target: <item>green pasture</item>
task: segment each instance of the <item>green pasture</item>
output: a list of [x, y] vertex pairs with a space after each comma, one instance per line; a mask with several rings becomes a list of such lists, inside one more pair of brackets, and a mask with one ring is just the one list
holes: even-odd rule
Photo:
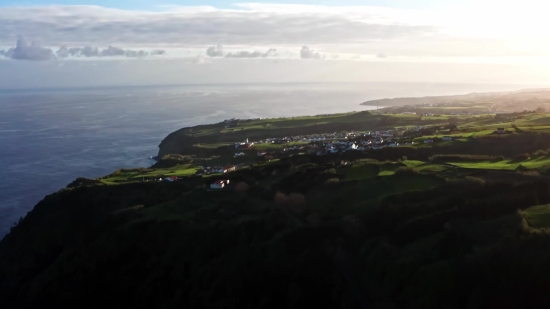
[[164, 177], [172, 176], [183, 177], [190, 176], [196, 174], [197, 168], [193, 167], [189, 164], [184, 164], [165, 169], [125, 169], [119, 170], [107, 176], [102, 178], [101, 181], [106, 184], [114, 184], [121, 183], [142, 181], [143, 179], [148, 180], [159, 179], [157, 178]]
[[530, 226], [534, 228], [550, 228], [550, 205], [544, 205], [540, 206], [536, 206], [528, 208], [529, 209], [524, 210], [524, 214]]

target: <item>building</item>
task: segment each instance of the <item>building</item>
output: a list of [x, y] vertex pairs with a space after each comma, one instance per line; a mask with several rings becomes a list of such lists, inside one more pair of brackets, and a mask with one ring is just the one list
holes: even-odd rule
[[424, 140], [424, 143], [426, 144], [433, 143], [433, 139], [428, 139]]
[[235, 153], [235, 156], [245, 156], [245, 153], [241, 152], [239, 153]]
[[506, 129], [504, 128], [497, 128], [497, 133], [500, 134], [506, 133]]
[[451, 141], [452, 139], [452, 137], [450, 136], [443, 136], [442, 139], [444, 141]]
[[236, 167], [235, 169], [235, 166], [226, 166], [222, 169], [224, 169], [224, 173], [226, 173], [230, 172], [235, 171]]
[[257, 156], [262, 157], [260, 156], [265, 156], [267, 153], [265, 151], [261, 151], [257, 153]]
[[210, 185], [210, 188], [213, 189], [222, 189], [227, 185], [229, 184], [229, 180], [218, 180], [216, 181]]

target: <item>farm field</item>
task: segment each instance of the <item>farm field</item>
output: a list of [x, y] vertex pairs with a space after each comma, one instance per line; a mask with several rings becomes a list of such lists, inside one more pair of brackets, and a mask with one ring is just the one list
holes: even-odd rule
[[525, 217], [531, 227], [536, 228], [550, 228], [550, 205], [543, 205], [539, 206], [529, 207], [528, 209], [524, 210]]
[[537, 158], [516, 162], [513, 160], [504, 160], [496, 162], [485, 161], [477, 162], [448, 162], [449, 164], [454, 165], [458, 167], [465, 168], [477, 169], [500, 170], [514, 170], [521, 166], [531, 170], [537, 170], [546, 168], [550, 168], [550, 157], [547, 156], [543, 157]]
[[101, 181], [106, 184], [116, 184], [132, 182], [140, 182], [144, 180], [149, 181], [158, 180], [158, 178], [162, 178], [172, 176], [182, 177], [186, 177], [194, 175], [198, 168], [193, 167], [189, 164], [184, 164], [186, 165], [181, 165], [163, 169], [124, 169], [118, 170], [111, 174], [105, 177], [101, 178]]

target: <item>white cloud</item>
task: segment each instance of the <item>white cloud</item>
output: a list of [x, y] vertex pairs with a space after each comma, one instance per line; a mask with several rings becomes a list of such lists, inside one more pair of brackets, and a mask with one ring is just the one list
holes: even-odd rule
[[[125, 50], [124, 56], [140, 58], [140, 52], [155, 55], [152, 49], [172, 50], [177, 49], [207, 50], [208, 57], [249, 58], [262, 58], [258, 52], [278, 45], [279, 58], [296, 57], [296, 52], [289, 56], [286, 51], [299, 49], [302, 45], [312, 46], [330, 55], [338, 54], [340, 61], [370, 51], [382, 51], [392, 56], [387, 60], [419, 58], [491, 58], [511, 59], [515, 57], [548, 57], [550, 53], [550, 20], [544, 17], [548, 4], [542, 1], [528, 0], [520, 6], [513, 2], [491, 0], [480, 3], [472, 1], [462, 9], [434, 10], [413, 10], [363, 6], [347, 7], [311, 5], [262, 4], [254, 3], [237, 4], [231, 9], [221, 9], [208, 6], [181, 7], [175, 6], [165, 6], [163, 11], [131, 11], [92, 6], [3, 7], [0, 11], [0, 45], [10, 45], [20, 35], [30, 40], [39, 40], [47, 48], [59, 51], [54, 54], [59, 58], [73, 57], [77, 55], [84, 57], [99, 57], [103, 51], [94, 47], [112, 45]], [[316, 52], [303, 51], [306, 59], [316, 58]], [[108, 50], [108, 56], [123, 56], [122, 51]], [[58, 49], [62, 46], [87, 46], [83, 48]], [[212, 45], [222, 42], [227, 50]]]
[[300, 55], [302, 59], [324, 59], [325, 56], [321, 54], [318, 52], [316, 52], [312, 49], [307, 46], [303, 46], [300, 52]]
[[208, 47], [206, 52], [207, 56], [212, 57], [223, 57], [224, 53], [223, 51], [223, 47], [220, 45], [216, 45], [218, 46], [212, 46]]
[[231, 52], [229, 53], [224, 57], [229, 58], [265, 58], [272, 57], [276, 56], [276, 49], [271, 48], [265, 52], [255, 51], [249, 52], [251, 51], [247, 51]]
[[29, 44], [23, 39], [21, 38], [17, 40], [16, 46], [3, 53], [4, 56], [15, 60], [23, 60], [40, 61], [49, 60], [54, 57], [52, 49], [41, 47], [36, 41]]
[[5, 7], [0, 12], [0, 28], [8, 30], [0, 32], [0, 41], [9, 42], [16, 33], [31, 38], [41, 38], [45, 41], [58, 45], [70, 43], [91, 44], [117, 44], [121, 45], [146, 44], [168, 44], [191, 45], [210, 44], [214, 42], [224, 42], [228, 44], [302, 44], [306, 38], [311, 44], [355, 42], [376, 39], [388, 39], [414, 35], [421, 35], [437, 31], [436, 27], [386, 22], [377, 17], [378, 12], [367, 10], [360, 14], [349, 15], [341, 12], [333, 13], [314, 14], [319, 7], [315, 6], [298, 6], [302, 11], [280, 10], [288, 6], [252, 5], [241, 5], [241, 9], [233, 10], [204, 7], [185, 7], [162, 12], [125, 11], [92, 6]]
[[154, 50], [150, 52], [139, 50], [125, 50], [119, 47], [111, 46], [102, 50], [96, 47], [86, 46], [82, 48], [78, 47], [72, 47], [70, 48], [66, 45], [62, 45], [55, 53], [49, 48], [41, 47], [36, 41], [29, 44], [21, 37], [17, 42], [15, 47], [0, 51], [0, 56], [15, 60], [24, 60], [43, 61], [57, 59], [66, 59], [72, 57], [84, 57], [88, 58], [93, 57], [106, 57], [110, 58], [115, 57], [142, 58], [150, 55], [157, 56], [165, 55], [165, 50]]

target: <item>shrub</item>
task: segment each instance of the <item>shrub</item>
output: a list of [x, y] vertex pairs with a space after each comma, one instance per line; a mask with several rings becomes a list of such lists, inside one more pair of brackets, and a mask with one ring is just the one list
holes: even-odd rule
[[532, 170], [528, 170], [524, 168], [525, 169], [517, 169], [517, 173], [526, 176], [536, 177], [540, 176], [540, 173], [538, 171]]
[[304, 163], [306, 164], [299, 165], [295, 168], [299, 169], [303, 169], [316, 168], [319, 166], [317, 164], [313, 163]]
[[235, 190], [238, 192], [243, 192], [248, 190], [249, 188], [248, 184], [244, 182], [239, 182], [236, 187]]
[[536, 158], [546, 156], [548, 155], [548, 152], [543, 150], [538, 150], [532, 154], [532, 157]]
[[416, 174], [414, 175], [421, 174], [417, 169], [410, 167], [399, 167], [395, 172], [396, 175], [409, 175]]
[[340, 179], [338, 178], [331, 178], [327, 180], [326, 183], [328, 185], [334, 184], [338, 184], [340, 181]]
[[524, 154], [520, 154], [515, 157], [514, 157], [513, 161], [516, 162], [524, 161], [529, 159], [530, 157], [531, 156], [527, 153], [522, 153]]
[[465, 176], [467, 177], [461, 178], [448, 179], [447, 182], [450, 185], [454, 188], [460, 188], [466, 190], [470, 190], [480, 188], [484, 186], [485, 186], [486, 182], [484, 179], [479, 178], [470, 176]]

